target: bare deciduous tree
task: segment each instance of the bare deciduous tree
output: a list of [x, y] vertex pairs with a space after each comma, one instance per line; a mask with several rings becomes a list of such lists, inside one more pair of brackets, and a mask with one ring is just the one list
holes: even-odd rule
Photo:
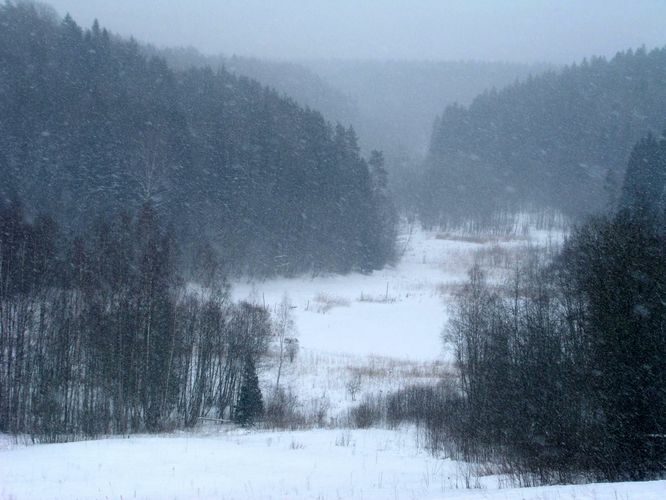
[[289, 353], [289, 348], [293, 343], [295, 330], [295, 326], [291, 311], [293, 307], [287, 294], [284, 294], [278, 307], [275, 319], [273, 325], [273, 329], [278, 348], [278, 366], [275, 391], [278, 391], [285, 357], [294, 358]]

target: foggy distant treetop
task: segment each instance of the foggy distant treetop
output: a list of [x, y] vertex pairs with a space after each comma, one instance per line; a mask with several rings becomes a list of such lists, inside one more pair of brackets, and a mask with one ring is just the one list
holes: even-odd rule
[[114, 31], [160, 45], [191, 45], [207, 53], [223, 53], [285, 59], [306, 58], [438, 59], [569, 63], [590, 54], [613, 56], [617, 51], [645, 44], [648, 48], [664, 45], [666, 40], [662, 22], [666, 17], [666, 3], [661, 0], [587, 0], [583, 2], [574, 0], [419, 0], [338, 0], [334, 2], [323, 0], [200, 0], [194, 3], [171, 0], [154, 0], [138, 2], [131, 0], [53, 0], [49, 2], [63, 16], [67, 11], [82, 25], [89, 26], [95, 18]]

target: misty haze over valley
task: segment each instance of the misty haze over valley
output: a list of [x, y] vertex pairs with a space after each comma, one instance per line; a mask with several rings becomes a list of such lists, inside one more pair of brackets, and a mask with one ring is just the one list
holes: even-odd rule
[[662, 499], [666, 494], [666, 31], [666, 4], [658, 0], [533, 0], [202, 1], [0, 0], [0, 498], [529, 498]]

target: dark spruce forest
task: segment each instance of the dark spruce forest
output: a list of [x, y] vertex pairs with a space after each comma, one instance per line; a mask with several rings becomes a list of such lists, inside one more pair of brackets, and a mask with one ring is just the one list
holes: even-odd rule
[[122, 212], [134, 213], [145, 204], [151, 204], [165, 225], [170, 225], [185, 257], [196, 254], [204, 240], [223, 257], [227, 273], [261, 275], [378, 269], [392, 259], [396, 216], [387, 195], [383, 161], [379, 154], [370, 165], [360, 154], [356, 134], [350, 126], [331, 125], [319, 112], [299, 107], [296, 103], [248, 78], [234, 76], [223, 69], [170, 70], [163, 59], [145, 56], [137, 42], [115, 38], [97, 24], [84, 30], [68, 17], [61, 21], [44, 9], [24, 4], [0, 6], [0, 142], [0, 193], [3, 203], [20, 202], [27, 215], [48, 214], [66, 231], [81, 231], [100, 219]]
[[619, 53], [611, 59], [595, 58], [554, 71], [531, 77], [500, 90], [488, 90], [476, 98], [468, 107], [453, 105], [445, 109], [434, 125], [420, 203], [420, 212], [424, 222], [434, 224], [469, 217], [485, 218], [495, 211], [515, 211], [524, 208], [552, 208], [577, 218], [617, 206], [629, 156], [634, 144], [650, 132], [660, 134], [666, 125], [666, 49], [647, 50], [640, 48]]

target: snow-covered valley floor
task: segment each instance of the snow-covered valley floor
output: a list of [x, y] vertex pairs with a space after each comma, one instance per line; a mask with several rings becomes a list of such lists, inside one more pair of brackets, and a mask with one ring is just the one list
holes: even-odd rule
[[[245, 431], [209, 423], [194, 431], [48, 445], [32, 445], [0, 437], [0, 499], [155, 498], [182, 499], [197, 498], [242, 499], [414, 499], [443, 498], [538, 499], [666, 499], [666, 482], [606, 484], [524, 489], [500, 489], [507, 484], [501, 477], [480, 475], [476, 466], [434, 457], [420, 446], [417, 434], [413, 428], [354, 430], [339, 427], [348, 408], [367, 395], [385, 393], [411, 384], [431, 382], [451, 371], [449, 357], [439, 337], [447, 319], [447, 304], [476, 258], [498, 277], [506, 264], [529, 245], [558, 240], [561, 235], [535, 231], [519, 238], [493, 239], [460, 238], [412, 229], [403, 236], [400, 245], [403, 256], [398, 266], [368, 275], [326, 276], [235, 283], [232, 290], [234, 300], [251, 300], [276, 310], [285, 293], [289, 299], [301, 349], [294, 362], [285, 364], [280, 385], [293, 392], [304, 412], [322, 413], [324, 428], [291, 432]], [[275, 385], [276, 361], [271, 357], [260, 368], [261, 385], [265, 394]], [[351, 395], [348, 387], [351, 379], [359, 380], [359, 394]]]

